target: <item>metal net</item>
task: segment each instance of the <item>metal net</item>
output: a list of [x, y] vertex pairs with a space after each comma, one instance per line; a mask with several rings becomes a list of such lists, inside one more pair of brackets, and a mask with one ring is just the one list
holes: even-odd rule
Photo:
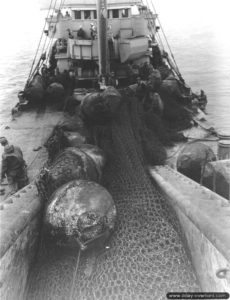
[[[145, 169], [146, 160], [143, 148], [143, 125], [138, 108], [138, 102], [126, 99], [125, 103], [116, 117], [107, 128], [107, 132], [100, 135], [99, 141], [102, 148], [109, 156], [108, 163], [104, 171], [103, 178], [104, 184], [113, 197], [117, 210], [117, 219], [114, 233], [106, 246], [102, 245], [82, 253], [79, 264], [77, 262], [76, 253], [69, 251], [64, 253], [59, 249], [52, 250], [47, 256], [38, 262], [31, 277], [36, 284], [30, 286], [29, 299], [117, 299], [152, 299], [156, 300], [165, 299], [168, 292], [179, 291], [198, 291], [198, 287], [191, 263], [186, 253], [179, 224], [175, 214], [167, 202], [161, 195], [151, 181]], [[76, 270], [76, 276], [72, 278]]]

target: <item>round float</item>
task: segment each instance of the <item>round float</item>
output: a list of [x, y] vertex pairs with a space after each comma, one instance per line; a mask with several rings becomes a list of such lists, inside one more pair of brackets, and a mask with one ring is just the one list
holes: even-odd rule
[[83, 250], [98, 242], [103, 238], [108, 238], [114, 228], [116, 215], [116, 208], [112, 197], [106, 189], [94, 182], [82, 180], [74, 180], [59, 188], [51, 197], [46, 209], [44, 223], [48, 233], [57, 244], [64, 246], [79, 247]]

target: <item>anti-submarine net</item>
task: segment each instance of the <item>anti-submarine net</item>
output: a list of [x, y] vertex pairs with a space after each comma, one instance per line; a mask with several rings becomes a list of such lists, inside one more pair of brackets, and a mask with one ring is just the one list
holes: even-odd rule
[[142, 116], [142, 104], [128, 92], [123, 92], [122, 102], [111, 120], [104, 125], [88, 122], [88, 128], [93, 127], [94, 137], [100, 147], [106, 154], [108, 162], [103, 172], [102, 183], [113, 197], [117, 212], [117, 218], [114, 232], [107, 244], [97, 244], [94, 248], [81, 252], [80, 259], [75, 250], [52, 246], [46, 255], [41, 249], [41, 256], [31, 274], [31, 278], [28, 299], [61, 299], [69, 297], [69, 299], [134, 299], [165, 299], [167, 291], [198, 291], [198, 287], [189, 257], [185, 250], [186, 245], [176, 216], [172, 209], [152, 183], [146, 171], [146, 167], [148, 160], [145, 148], [147, 143], [151, 143], [150, 147], [158, 154], [163, 149], [157, 137], [152, 141], [146, 138], [144, 142], [146, 125]]

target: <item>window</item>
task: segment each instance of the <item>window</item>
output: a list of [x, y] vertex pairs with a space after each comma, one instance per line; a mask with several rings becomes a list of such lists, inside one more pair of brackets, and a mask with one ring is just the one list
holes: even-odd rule
[[84, 13], [84, 19], [91, 19], [90, 10], [85, 10]]
[[93, 10], [93, 18], [96, 19], [97, 19], [97, 11], [95, 10]]
[[123, 18], [127, 18], [129, 15], [129, 10], [127, 9], [122, 9], [122, 14], [121, 14]]
[[75, 19], [81, 19], [81, 11], [79, 11], [75, 10], [74, 13]]
[[112, 18], [119, 18], [119, 10], [117, 9], [113, 9], [112, 12]]

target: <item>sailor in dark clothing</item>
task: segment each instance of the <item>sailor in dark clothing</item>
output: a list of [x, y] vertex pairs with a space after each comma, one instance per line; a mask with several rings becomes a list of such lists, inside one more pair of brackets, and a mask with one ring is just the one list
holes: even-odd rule
[[137, 84], [136, 95], [139, 100], [142, 101], [145, 95], [146, 91], [146, 83], [141, 80], [141, 77], [138, 76], [136, 80]]
[[4, 152], [2, 156], [2, 162], [1, 179], [1, 183], [4, 179], [6, 175], [10, 191], [9, 194], [13, 194], [18, 190], [22, 188], [26, 185], [28, 184], [28, 179], [25, 161], [24, 161], [22, 152], [20, 148], [12, 145], [8, 144], [4, 146]]
[[108, 85], [111, 86], [115, 87], [115, 89], [118, 85], [118, 80], [116, 78], [114, 71], [112, 71], [109, 76], [108, 81]]
[[85, 32], [82, 27], [83, 26], [80, 26], [78, 31], [77, 32], [77, 37], [80, 39], [84, 39], [85, 37]]
[[200, 91], [200, 96], [198, 97], [200, 109], [204, 111], [205, 111], [205, 108], [207, 104], [207, 97], [203, 90]]
[[65, 16], [67, 19], [68, 17], [69, 19], [70, 15], [68, 11], [66, 11]]
[[156, 68], [162, 65], [163, 61], [162, 59], [161, 52], [158, 45], [156, 44], [152, 46], [152, 64], [154, 68]]

